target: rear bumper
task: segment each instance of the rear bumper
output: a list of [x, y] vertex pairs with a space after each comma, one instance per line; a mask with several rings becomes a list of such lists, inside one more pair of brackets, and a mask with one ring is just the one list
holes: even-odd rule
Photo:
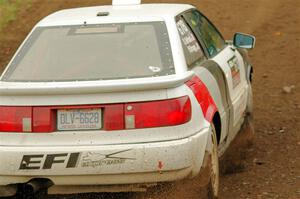
[[19, 183], [25, 183], [36, 178], [45, 178], [51, 180], [56, 186], [85, 185], [113, 185], [128, 184], [153, 183], [178, 180], [188, 177], [192, 177], [198, 174], [201, 168], [207, 145], [208, 136], [210, 133], [210, 128], [205, 128], [191, 136], [184, 139], [160, 142], [114, 145], [88, 146], [76, 146], [68, 147], [58, 146], [48, 147], [36, 146], [32, 147], [4, 146], [0, 146], [0, 186]]

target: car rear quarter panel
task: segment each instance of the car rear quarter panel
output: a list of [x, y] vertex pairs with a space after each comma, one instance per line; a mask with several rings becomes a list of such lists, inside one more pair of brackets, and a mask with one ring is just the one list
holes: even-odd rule
[[227, 122], [228, 118], [227, 108], [227, 99], [222, 96], [221, 91], [216, 79], [210, 71], [206, 68], [202, 66], [200, 67], [195, 67], [193, 70], [203, 82], [207, 87], [216, 105], [221, 118], [221, 137], [220, 142], [222, 142], [225, 138], [227, 134], [228, 128]]

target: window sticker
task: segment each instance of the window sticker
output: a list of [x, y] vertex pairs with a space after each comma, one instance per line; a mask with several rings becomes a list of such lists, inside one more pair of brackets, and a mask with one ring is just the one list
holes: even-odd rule
[[181, 34], [183, 43], [187, 48], [190, 53], [196, 53], [200, 52], [201, 54], [201, 49], [195, 37], [192, 33], [188, 28], [182, 19], [177, 22], [177, 26], [180, 34]]
[[235, 88], [240, 84], [241, 80], [240, 73], [240, 69], [237, 58], [235, 56], [231, 58], [228, 62], [229, 68], [230, 66], [232, 78], [233, 88]]

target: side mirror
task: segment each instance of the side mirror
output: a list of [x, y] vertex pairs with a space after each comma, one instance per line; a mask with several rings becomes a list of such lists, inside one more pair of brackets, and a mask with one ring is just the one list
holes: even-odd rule
[[233, 45], [238, 48], [249, 49], [253, 49], [255, 46], [255, 40], [256, 40], [254, 36], [246, 34], [240, 33], [235, 33], [233, 41]]

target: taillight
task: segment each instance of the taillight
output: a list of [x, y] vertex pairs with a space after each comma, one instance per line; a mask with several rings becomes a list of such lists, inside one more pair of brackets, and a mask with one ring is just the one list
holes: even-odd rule
[[48, 107], [33, 107], [33, 132], [41, 132], [39, 133], [48, 132], [52, 132], [56, 130], [56, 110]]
[[128, 129], [149, 128], [156, 127], [173, 126], [183, 124], [191, 120], [191, 104], [190, 100], [188, 96], [184, 96], [184, 97], [168, 100], [145, 102], [131, 103], [125, 104], [125, 128]]
[[57, 110], [64, 109], [80, 109], [101, 108], [103, 111], [103, 129], [108, 131], [130, 129], [146, 128], [170, 126], [181, 125], [191, 120], [191, 102], [188, 96], [167, 100], [127, 103], [103, 105], [90, 105], [68, 106], [22, 107], [0, 107], [0, 132], [21, 132], [44, 133], [50, 133], [57, 130]]
[[111, 105], [105, 106], [104, 111], [104, 129], [109, 131], [116, 130], [120, 130], [124, 129], [124, 104], [118, 104], [114, 105]]
[[0, 132], [31, 132], [32, 130], [32, 107], [0, 107]]

